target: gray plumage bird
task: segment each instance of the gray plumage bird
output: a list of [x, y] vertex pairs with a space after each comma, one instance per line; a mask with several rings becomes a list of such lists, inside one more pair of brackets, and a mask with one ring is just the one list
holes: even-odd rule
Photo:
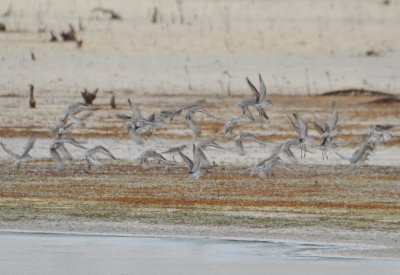
[[177, 153], [182, 151], [188, 147], [187, 145], [182, 145], [180, 146], [172, 147], [167, 150], [163, 152], [162, 153], [162, 154], [167, 153]]
[[207, 168], [212, 167], [212, 166], [206, 155], [203, 151], [208, 147], [213, 147], [219, 149], [225, 149], [214, 141], [210, 140], [205, 140], [207, 141], [202, 141], [196, 144], [193, 148], [194, 168], [192, 169], [197, 169], [197, 166], [202, 166]]
[[68, 136], [62, 136], [57, 138], [51, 143], [50, 148], [50, 154], [58, 169], [61, 169], [65, 167], [62, 163], [62, 159], [61, 154], [65, 159], [69, 160], [72, 160], [72, 156], [66, 148], [65, 145], [67, 143], [79, 148], [86, 149], [88, 149], [87, 148], [83, 146], [77, 141], [72, 137]]
[[64, 112], [63, 116], [58, 120], [57, 119], [56, 124], [50, 131], [50, 132], [54, 132], [54, 131], [59, 129], [59, 128], [68, 124], [68, 121], [76, 125], [81, 127], [85, 126], [85, 124], [83, 120], [90, 116], [89, 114], [82, 117], [83, 118], [79, 118], [75, 115], [80, 112], [85, 111], [91, 111], [98, 110], [98, 108], [96, 107], [88, 106], [82, 103], [73, 103], [68, 106]]
[[239, 102], [238, 105], [241, 109], [244, 116], [245, 115], [249, 120], [254, 121], [255, 119], [250, 109], [249, 110], [249, 106], [254, 106], [252, 105], [256, 104], [256, 100], [253, 98], [249, 99], [244, 99]]
[[337, 152], [335, 152], [338, 156], [350, 162], [350, 166], [354, 174], [357, 174], [358, 172], [357, 170], [359, 166], [365, 162], [371, 154], [374, 151], [375, 147], [373, 143], [363, 141], [357, 150], [350, 157], [346, 156], [343, 155]]
[[0, 144], [4, 151], [14, 159], [14, 164], [18, 170], [20, 167], [21, 163], [26, 162], [33, 159], [29, 154], [29, 153], [33, 147], [37, 137], [36, 135], [32, 135], [29, 139], [24, 149], [24, 151], [20, 154], [18, 154], [12, 151], [8, 148], [6, 146], [4, 143], [0, 142]]
[[249, 108], [249, 106], [253, 106], [258, 112], [260, 117], [264, 117], [265, 119], [269, 119], [268, 115], [266, 113], [265, 108], [268, 106], [274, 104], [268, 99], [267, 98], [267, 90], [264, 82], [260, 74], [259, 73], [260, 90], [257, 89], [250, 80], [246, 76], [246, 80], [252, 91], [254, 96], [254, 98], [249, 99], [245, 99], [239, 102], [239, 107], [241, 107], [243, 114], [247, 116], [250, 120], [254, 120], [254, 117], [251, 112]]
[[102, 166], [101, 162], [99, 160], [98, 155], [101, 154], [106, 156], [110, 158], [115, 160], [116, 159], [112, 153], [109, 150], [102, 146], [96, 146], [92, 148], [87, 150], [84, 154], [86, 160], [88, 165], [89, 170], [91, 170], [92, 166]]
[[196, 105], [189, 105], [185, 106], [181, 106], [176, 108], [177, 109], [171, 110], [166, 110], [162, 111], [165, 112], [168, 116], [169, 121], [172, 121], [176, 116], [180, 115], [183, 111], [183, 110], [188, 109], [195, 106]]
[[299, 143], [300, 142], [296, 139], [291, 139], [289, 140], [284, 142], [277, 145], [272, 151], [271, 156], [277, 156], [281, 154], [282, 154], [289, 159], [294, 162], [296, 161], [296, 158], [292, 150], [290, 149], [294, 146], [298, 147]]
[[317, 120], [314, 124], [314, 125], [321, 136], [322, 139], [327, 138], [331, 138], [337, 135], [340, 131], [336, 126], [338, 121], [339, 116], [337, 104], [335, 102], [333, 103], [332, 104], [332, 117], [330, 122], [329, 123], [319, 118], [314, 114], [315, 119]]
[[128, 99], [128, 103], [132, 113], [132, 116], [129, 116], [117, 114], [116, 116], [121, 119], [125, 121], [125, 129], [126, 129], [128, 133], [135, 142], [139, 144], [143, 144], [144, 143], [144, 139], [141, 135], [145, 133], [146, 132], [152, 133], [154, 127], [161, 126], [161, 125], [151, 122], [146, 119], [143, 118], [141, 113], [139, 110], [133, 103], [130, 99]]
[[387, 142], [391, 140], [392, 136], [392, 135], [387, 131], [395, 127], [395, 125], [374, 125], [372, 129], [369, 134], [364, 137], [365, 142], [370, 142], [374, 144], [375, 145]]
[[206, 156], [203, 150], [208, 147], [214, 147], [220, 149], [225, 149], [216, 143], [216, 142], [208, 140], [207, 141], [203, 141], [198, 143], [197, 145], [193, 144], [192, 148], [193, 156], [193, 161], [189, 159], [186, 155], [181, 155], [181, 156], [187, 164], [188, 166], [189, 171], [189, 175], [187, 179], [190, 180], [194, 179], [196, 180], [200, 178], [205, 173], [202, 169], [203, 167], [208, 168], [212, 166], [210, 162]]
[[206, 161], [208, 164], [209, 162], [207, 158], [206, 159], [204, 152], [200, 149], [199, 149], [194, 143], [192, 147], [193, 157], [193, 161], [192, 161], [188, 158], [185, 160], [188, 166], [189, 172], [189, 176], [186, 178], [189, 180], [198, 180], [204, 173], [201, 168], [202, 161]]
[[293, 170], [285, 166], [284, 162], [283, 161], [280, 157], [276, 155], [272, 155], [272, 156], [266, 159], [265, 159], [256, 165], [251, 168], [250, 169], [250, 175], [255, 176], [253, 175], [258, 175], [260, 178], [265, 179], [266, 177], [271, 175], [273, 169], [277, 167], [283, 168], [293, 173]]
[[292, 114], [296, 121], [296, 123], [289, 117], [290, 120], [292, 125], [296, 131], [299, 137], [298, 144], [298, 146], [301, 151], [301, 158], [305, 157], [306, 153], [308, 150], [309, 143], [310, 141], [310, 137], [308, 134], [308, 128], [307, 124], [303, 118], [294, 112], [293, 114]]
[[251, 120], [244, 118], [232, 118], [228, 120], [227, 120], [224, 126], [223, 131], [224, 135], [228, 137], [231, 137], [233, 128], [236, 125], [240, 123], [244, 123], [251, 122]]
[[322, 158], [325, 159], [325, 157], [328, 161], [328, 157], [327, 153], [332, 150], [336, 149], [338, 147], [337, 144], [332, 141], [332, 137], [324, 137], [322, 142], [319, 147], [319, 148], [322, 152]]
[[251, 140], [256, 142], [262, 145], [266, 145], [265, 143], [260, 140], [254, 135], [250, 133], [240, 133], [234, 140], [235, 147], [238, 151], [240, 155], [245, 155], [245, 151], [243, 145], [243, 141], [246, 140]]
[[[178, 153], [181, 158], [185, 163], [188, 169], [189, 177], [190, 178], [192, 177], [190, 176], [193, 172], [195, 155], [196, 151], [195, 150], [195, 146], [193, 143], [193, 151], [192, 149], [193, 156], [193, 160], [183, 153], [182, 151], [188, 147], [185, 145], [174, 147], [171, 148], [166, 151], [162, 152], [163, 153]], [[199, 170], [200, 168], [200, 166], [199, 166], [194, 169]], [[200, 163], [199, 160], [198, 163]]]
[[202, 132], [200, 128], [194, 120], [192, 116], [193, 116], [194, 113], [199, 112], [205, 114], [214, 118], [218, 119], [218, 118], [214, 116], [206, 110], [203, 108], [196, 106], [191, 106], [193, 107], [188, 108], [185, 114], [185, 119], [189, 125], [189, 126], [193, 132], [196, 137], [200, 135], [201, 133]]
[[143, 169], [144, 170], [148, 170], [151, 168], [148, 160], [150, 158], [163, 162], [167, 162], [167, 161], [162, 155], [158, 153], [153, 150], [147, 150], [140, 155], [138, 159]]

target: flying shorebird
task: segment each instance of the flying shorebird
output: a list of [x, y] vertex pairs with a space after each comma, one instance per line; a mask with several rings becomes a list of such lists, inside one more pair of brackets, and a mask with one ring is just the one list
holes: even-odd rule
[[335, 152], [337, 155], [343, 159], [347, 160], [350, 162], [350, 166], [353, 171], [354, 174], [357, 174], [357, 169], [362, 163], [366, 161], [373, 151], [374, 151], [375, 147], [373, 143], [363, 141], [357, 150], [353, 153], [351, 157], [348, 157], [341, 154], [337, 152]]
[[[51, 135], [53, 134], [55, 130], [57, 130], [57, 134], [56, 137], [59, 138], [69, 131], [75, 123], [71, 122], [68, 122], [68, 120], [64, 120], [62, 121], [58, 121], [55, 127], [54, 127], [49, 131], [49, 135]], [[76, 117], [76, 119], [80, 120], [83, 123], [84, 120], [93, 115], [93, 112], [88, 112], [86, 113], [80, 117]]]
[[88, 118], [93, 115], [93, 112], [88, 112], [83, 115], [79, 117], [72, 115], [68, 116], [68, 119], [60, 119], [56, 121], [56, 125], [52, 128], [49, 131], [49, 135], [52, 135], [57, 129], [57, 137], [61, 137], [63, 135], [72, 128], [73, 125], [83, 126], [85, 125], [84, 121]]
[[[188, 147], [185, 145], [179, 146], [177, 147], [173, 147], [162, 153], [178, 153], [182, 159], [186, 164], [186, 165], [188, 168], [188, 172], [190, 175], [194, 172], [193, 171], [195, 156], [195, 146], [193, 143], [193, 160], [192, 160], [186, 155], [182, 152], [183, 150], [184, 149]], [[196, 169], [200, 169], [200, 167], [196, 167]], [[191, 176], [188, 177], [191, 178]], [[199, 160], [198, 162], [200, 163]]]
[[224, 135], [228, 137], [231, 137], [232, 133], [232, 130], [233, 126], [238, 125], [236, 124], [242, 123], [251, 122], [251, 120], [244, 118], [232, 118], [227, 121], [226, 122], [224, 126], [223, 131]]
[[326, 121], [319, 118], [314, 114], [314, 116], [317, 121], [314, 121], [314, 125], [317, 130], [322, 138], [322, 142], [319, 147], [321, 149], [322, 153], [322, 157], [328, 159], [328, 157], [327, 153], [331, 150], [337, 148], [337, 144], [332, 141], [332, 138], [340, 132], [340, 130], [336, 128], [337, 123], [338, 119], [338, 108], [335, 102], [333, 103], [332, 104], [332, 117], [330, 123], [327, 123]]
[[392, 135], [389, 133], [387, 131], [395, 127], [395, 125], [374, 125], [370, 133], [365, 137], [365, 141], [368, 142], [370, 142], [374, 144], [384, 143], [387, 142], [391, 139]]
[[84, 118], [79, 118], [74, 115], [82, 111], [89, 111], [98, 110], [98, 108], [90, 106], [86, 106], [85, 104], [81, 103], [72, 103], [74, 104], [70, 104], [64, 112], [64, 114], [60, 119], [56, 121], [56, 125], [49, 132], [53, 132], [68, 123], [66, 122], [69, 121], [81, 127], [86, 125], [85, 124], [82, 120], [86, 118], [90, 115], [84, 116]]
[[250, 169], [250, 174], [253, 175], [258, 175], [260, 178], [265, 179], [266, 177], [271, 175], [272, 171], [275, 167], [280, 167], [285, 169], [293, 173], [292, 169], [289, 168], [284, 165], [283, 161], [280, 157], [276, 155], [273, 155], [260, 162], [256, 165], [251, 168]]
[[145, 133], [146, 131], [150, 132], [154, 129], [153, 128], [161, 125], [153, 123], [143, 118], [141, 113], [138, 108], [134, 105], [130, 99], [128, 99], [128, 103], [130, 108], [132, 112], [132, 116], [131, 117], [129, 116], [117, 114], [117, 117], [121, 119], [125, 120], [125, 129], [126, 129], [128, 133], [135, 142], [139, 144], [143, 144], [144, 140], [141, 136], [141, 134]]
[[29, 152], [33, 147], [37, 137], [36, 135], [32, 135], [28, 141], [23, 152], [19, 155], [15, 153], [9, 149], [1, 142], [0, 143], [1, 146], [7, 154], [11, 156], [14, 160], [14, 164], [18, 170], [19, 168], [21, 163], [26, 162], [33, 159], [29, 154]]
[[292, 125], [298, 134], [299, 136], [299, 141], [298, 146], [301, 151], [301, 158], [305, 157], [307, 149], [309, 145], [310, 137], [308, 134], [308, 128], [307, 124], [302, 117], [295, 113], [292, 113], [293, 117], [295, 118], [297, 123], [296, 123], [289, 117], [290, 120]]
[[250, 133], [240, 133], [234, 140], [235, 147], [237, 148], [240, 155], [245, 155], [245, 153], [243, 145], [243, 140], [252, 140], [260, 144], [265, 145], [265, 143], [260, 140]]
[[[178, 153], [187, 166], [189, 175], [187, 179], [198, 179], [202, 174], [200, 164], [201, 160], [198, 158], [200, 157], [196, 150], [196, 147], [193, 143], [193, 151], [192, 149], [193, 155], [193, 160], [191, 159], [181, 151], [188, 147], [185, 145], [180, 146], [176, 147], [173, 147], [162, 153]], [[196, 162], [196, 167], [194, 167], [194, 162]]]
[[314, 125], [320, 134], [323, 139], [328, 137], [331, 138], [337, 135], [340, 131], [336, 126], [338, 121], [338, 117], [339, 117], [337, 104], [335, 103], [336, 102], [332, 103], [332, 117], [330, 123], [328, 123], [325, 121], [319, 118], [314, 114], [315, 119], [316, 118], [317, 122], [314, 122]]
[[255, 119], [252, 113], [249, 108], [249, 106], [255, 104], [255, 99], [253, 98], [249, 99], [244, 99], [239, 102], [238, 105], [241, 109], [244, 116], [245, 115], [249, 120], [254, 121]]
[[272, 105], [272, 102], [270, 100], [266, 99], [267, 94], [267, 90], [264, 82], [260, 74], [259, 73], [260, 90], [259, 90], [252, 84], [250, 80], [246, 77], [246, 80], [252, 91], [255, 98], [247, 99], [245, 99], [239, 102], [239, 107], [241, 107], [243, 114], [247, 116], [250, 120], [254, 120], [254, 117], [251, 112], [249, 108], [249, 106], [253, 106], [258, 112], [260, 117], [265, 117], [263, 118], [269, 119], [265, 111], [265, 108], [270, 105]]
[[163, 110], [159, 111], [152, 114], [146, 119], [150, 122], [161, 125], [162, 124], [166, 124], [170, 122], [176, 114], [173, 113], [175, 112], [174, 110], [170, 111], [166, 110]]
[[203, 150], [208, 147], [213, 147], [221, 149], [225, 149], [216, 143], [216, 142], [208, 140], [207, 141], [203, 141], [198, 143], [197, 145], [193, 144], [192, 148], [193, 156], [193, 161], [190, 160], [186, 155], [180, 154], [184, 161], [187, 163], [189, 171], [189, 175], [187, 179], [199, 179], [204, 173], [202, 169], [201, 168], [203, 167], [208, 168], [212, 166], [210, 162], [206, 156]]
[[331, 150], [333, 150], [337, 148], [337, 144], [332, 141], [332, 137], [325, 137], [319, 147], [321, 149], [322, 153], [322, 158], [324, 159], [325, 157], [328, 161], [328, 157], [327, 153]]
[[175, 108], [177, 109], [171, 110], [165, 110], [161, 112], [165, 112], [168, 116], [168, 118], [171, 122], [176, 116], [181, 114], [183, 110], [188, 109], [197, 105], [188, 105], [186, 106], [182, 106]]
[[277, 156], [281, 154], [285, 155], [288, 158], [292, 161], [296, 161], [296, 159], [294, 154], [291, 149], [292, 146], [297, 146], [299, 145], [299, 141], [296, 139], [291, 139], [289, 140], [284, 142], [277, 145], [272, 151], [271, 156]]
[[104, 147], [102, 146], [96, 146], [92, 148], [87, 150], [84, 154], [86, 160], [88, 165], [89, 170], [91, 170], [92, 165], [99, 166], [101, 166], [102, 165], [97, 156], [95, 155], [102, 154], [111, 158], [112, 159], [116, 159], [111, 152]]
[[77, 141], [73, 138], [69, 136], [62, 136], [58, 138], [57, 138], [51, 143], [50, 148], [50, 154], [54, 161], [58, 169], [62, 169], [63, 167], [61, 155], [68, 160], [72, 160], [72, 156], [66, 148], [64, 143], [67, 143], [79, 148], [85, 149], [87, 148], [83, 146]]
[[208, 159], [205, 156], [204, 152], [194, 144], [193, 144], [192, 148], [193, 156], [193, 161], [191, 161], [188, 157], [184, 158], [184, 159], [188, 166], [189, 171], [189, 175], [186, 180], [191, 180], [195, 179], [196, 180], [200, 178], [204, 173], [201, 168], [201, 162], [205, 160], [209, 163]]
[[182, 145], [180, 146], [172, 147], [167, 150], [163, 152], [162, 153], [162, 154], [167, 153], [175, 153], [180, 152], [186, 148], [187, 148], [187, 145]]
[[203, 108], [197, 106], [193, 106], [189, 108], [188, 108], [185, 114], [185, 120], [187, 121], [195, 136], [199, 136], [201, 134], [201, 130], [195, 121], [193, 120], [192, 115], [197, 112], [200, 112], [207, 115], [215, 118], [218, 119], [218, 118], [214, 116], [206, 110]]
[[205, 140], [207, 141], [202, 141], [196, 144], [195, 149], [194, 159], [194, 163], [196, 163], [196, 159], [197, 160], [201, 161], [199, 163], [200, 166], [203, 162], [205, 167], [210, 167], [212, 166], [205, 154], [203, 150], [204, 150], [208, 147], [213, 147], [219, 149], [224, 149], [222, 150], [226, 149], [224, 148], [215, 142], [211, 140]]
[[140, 155], [138, 159], [143, 169], [144, 170], [148, 170], [151, 168], [149, 163], [147, 159], [152, 158], [159, 161], [166, 162], [168, 161], [161, 155], [153, 150], [147, 150]]

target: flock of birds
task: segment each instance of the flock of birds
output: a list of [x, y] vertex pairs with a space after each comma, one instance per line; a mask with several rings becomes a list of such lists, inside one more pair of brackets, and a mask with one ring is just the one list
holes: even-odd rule
[[[84, 127], [86, 119], [92, 115], [98, 108], [93, 106], [81, 103], [73, 103], [66, 108], [62, 117], [57, 120], [54, 127], [48, 132], [54, 137], [49, 145], [49, 152], [58, 170], [64, 168], [63, 160], [73, 160], [72, 155], [64, 145], [68, 144], [84, 150], [84, 154], [89, 170], [94, 166], [101, 166], [99, 155], [107, 156], [112, 159], [116, 159], [112, 153], [104, 147], [99, 145], [89, 149], [72, 137], [68, 133], [73, 126]], [[198, 137], [202, 131], [195, 119], [195, 113], [202, 113], [217, 120], [218, 118], [205, 109], [197, 105], [182, 106], [172, 110], [162, 110], [144, 118], [139, 110], [129, 98], [128, 102], [132, 115], [117, 114], [117, 117], [125, 122], [125, 128], [130, 137], [138, 144], [145, 144], [145, 136], [151, 135], [156, 128], [161, 127], [169, 123], [184, 112], [184, 117], [194, 136]], [[245, 155], [243, 141], [250, 140], [265, 146], [265, 143], [251, 133], [241, 132], [235, 136], [233, 130], [236, 125], [243, 123], [251, 123], [255, 121], [252, 109], [256, 110], [261, 119], [269, 119], [266, 111], [267, 107], [274, 104], [267, 97], [267, 90], [261, 75], [259, 75], [259, 89], [246, 77], [247, 82], [253, 94], [251, 98], [242, 99], [238, 104], [241, 109], [243, 116], [227, 120], [222, 130], [223, 134], [233, 141], [236, 152], [240, 155]], [[269, 176], [274, 168], [280, 167], [293, 172], [290, 168], [286, 167], [284, 159], [288, 159], [292, 162], [297, 160], [292, 148], [300, 149], [300, 158], [306, 158], [306, 152], [310, 152], [310, 143], [311, 137], [308, 133], [308, 124], [299, 114], [293, 113], [289, 119], [298, 137], [276, 145], [268, 157], [249, 169], [250, 175], [257, 175], [261, 178]], [[210, 140], [206, 140], [191, 145], [192, 159], [183, 152], [190, 146], [185, 145], [174, 147], [160, 153], [153, 150], [147, 150], [140, 155], [138, 160], [143, 169], [147, 170], [151, 168], [149, 159], [153, 159], [168, 166], [175, 165], [175, 163], [166, 159], [162, 154], [178, 154], [188, 169], [188, 179], [198, 179], [213, 165], [207, 157], [204, 151], [209, 147], [214, 147], [223, 150], [229, 150]], [[388, 131], [395, 125], [375, 125], [370, 132], [363, 139], [360, 145], [351, 156], [345, 156], [335, 151], [338, 156], [348, 161], [353, 172], [357, 174], [357, 169], [371, 154], [376, 148], [378, 144], [390, 140], [391, 135]], [[333, 138], [341, 131], [337, 127], [339, 115], [337, 103], [332, 103], [332, 119], [328, 122], [314, 115], [315, 120], [313, 124], [321, 136], [321, 142], [318, 148], [322, 151], [322, 159], [328, 159], [327, 153], [337, 148], [337, 144], [333, 142]], [[21, 163], [34, 159], [29, 154], [35, 143], [36, 135], [32, 135], [21, 155], [11, 151], [2, 141], [0, 144], [4, 151], [14, 159], [15, 166], [19, 168]], [[85, 112], [81, 117], [76, 116], [81, 112]]]

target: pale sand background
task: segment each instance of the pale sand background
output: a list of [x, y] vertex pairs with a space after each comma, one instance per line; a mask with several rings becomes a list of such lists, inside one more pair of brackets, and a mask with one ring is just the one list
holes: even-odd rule
[[[400, 48], [399, 36], [400, 12], [400, 1], [393, 1], [387, 6], [376, 0], [356, 1], [352, 0], [250, 1], [205, 1], [183, 0], [181, 6], [183, 21], [181, 25], [177, 1], [137, 1], [133, 0], [99, 1], [0, 0], [0, 11], [5, 12], [10, 5], [12, 12], [9, 17], [0, 17], [0, 21], [6, 24], [9, 32], [0, 34], [0, 94], [25, 93], [29, 84], [34, 84], [39, 90], [69, 97], [85, 87], [92, 89], [98, 87], [102, 90], [122, 90], [126, 89], [149, 93], [161, 93], [188, 92], [189, 85], [193, 92], [219, 92], [226, 94], [228, 79], [225, 70], [232, 76], [230, 85], [233, 93], [240, 93], [247, 89], [244, 76], [256, 77], [258, 72], [262, 73], [271, 93], [304, 94], [315, 94], [329, 90], [353, 87], [375, 89], [399, 94]], [[76, 35], [83, 40], [83, 49], [77, 49], [74, 43], [49, 43], [49, 29], [58, 33], [67, 30], [70, 22], [78, 29], [79, 20], [87, 30]], [[106, 15], [90, 11], [96, 7], [111, 8], [122, 16], [123, 21], [110, 21]], [[151, 24], [154, 6], [159, 9], [158, 24]], [[380, 56], [365, 56], [368, 50], [375, 50]], [[33, 50], [38, 60], [31, 62], [29, 52]], [[38, 34], [39, 28], [47, 31]]]

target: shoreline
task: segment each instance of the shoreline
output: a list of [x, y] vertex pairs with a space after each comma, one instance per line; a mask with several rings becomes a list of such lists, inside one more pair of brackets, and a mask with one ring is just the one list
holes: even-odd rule
[[91, 220], [72, 220], [68, 221], [64, 220], [56, 222], [39, 220], [31, 221], [1, 222], [0, 227], [0, 233], [54, 234], [93, 236], [127, 237], [150, 238], [188, 238], [211, 239], [264, 242], [281, 242], [297, 244], [301, 243], [330, 245], [338, 246], [343, 248], [334, 247], [318, 255], [322, 257], [336, 257], [379, 260], [400, 261], [400, 242], [398, 238], [398, 231], [378, 230], [352, 230], [340, 228], [309, 227], [279, 228], [268, 229], [260, 228], [251, 228], [232, 226], [212, 226], [156, 224], [149, 224], [138, 222], [110, 222]]

